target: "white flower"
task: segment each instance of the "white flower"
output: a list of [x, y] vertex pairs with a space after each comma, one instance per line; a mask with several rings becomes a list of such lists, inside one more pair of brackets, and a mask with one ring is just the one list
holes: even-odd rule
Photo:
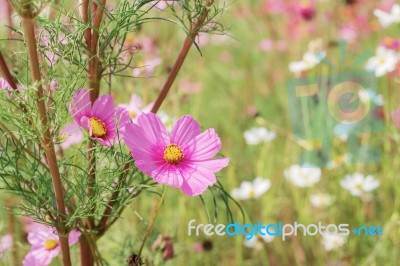
[[254, 198], [258, 198], [262, 196], [265, 192], [269, 190], [271, 184], [269, 179], [265, 179], [261, 177], [256, 177], [254, 181], [252, 182], [245, 181], [241, 183], [240, 187], [238, 188], [233, 189], [232, 194], [233, 197], [240, 200], [246, 200]]
[[285, 177], [292, 183], [296, 186], [302, 188], [306, 187], [310, 187], [319, 182], [321, 175], [321, 169], [319, 168], [315, 168], [311, 166], [306, 166], [292, 165], [290, 168], [285, 170], [284, 173]]
[[345, 236], [333, 234], [326, 233], [322, 235], [322, 245], [323, 245], [325, 250], [327, 251], [331, 251], [337, 249], [341, 247], [345, 244], [346, 240], [346, 238]]
[[359, 99], [364, 103], [372, 102], [375, 104], [379, 106], [383, 106], [384, 104], [384, 100], [382, 95], [376, 93], [375, 91], [367, 89], [361, 89], [363, 90], [359, 90], [358, 95]]
[[318, 208], [331, 205], [333, 201], [333, 199], [331, 195], [326, 193], [317, 193], [312, 195], [311, 194], [310, 199], [311, 205], [317, 208]]
[[251, 248], [258, 249], [258, 250], [262, 249], [264, 244], [263, 242], [267, 243], [271, 242], [274, 238], [275, 237], [268, 234], [263, 235], [259, 234], [260, 235], [254, 236], [249, 240], [245, 239], [244, 244], [246, 247]]
[[382, 10], [376, 9], [374, 10], [374, 14], [378, 19], [381, 26], [385, 28], [388, 27], [394, 23], [399, 23], [400, 21], [400, 5], [396, 4], [392, 6], [390, 13], [386, 12]]
[[289, 69], [291, 72], [298, 73], [311, 69], [317, 65], [319, 63], [326, 57], [326, 53], [323, 51], [317, 52], [313, 52], [307, 51], [303, 56], [302, 60], [300, 61], [291, 62], [289, 65]]
[[370, 192], [376, 189], [380, 184], [381, 183], [377, 180], [371, 175], [365, 177], [360, 173], [356, 173], [352, 175], [347, 175], [340, 181], [340, 185], [347, 190], [349, 190], [352, 195], [355, 196], [360, 196], [367, 192]]
[[268, 142], [276, 138], [276, 133], [272, 131], [268, 131], [267, 129], [263, 127], [259, 127], [259, 128], [254, 127], [249, 130], [245, 131], [243, 135], [244, 135], [245, 140], [248, 145], [256, 145], [260, 143], [261, 142]]
[[376, 55], [370, 58], [367, 62], [365, 66], [365, 70], [373, 71], [377, 77], [381, 77], [387, 73], [394, 71], [399, 60], [399, 56], [397, 55], [395, 51], [381, 47], [379, 47], [376, 51]]

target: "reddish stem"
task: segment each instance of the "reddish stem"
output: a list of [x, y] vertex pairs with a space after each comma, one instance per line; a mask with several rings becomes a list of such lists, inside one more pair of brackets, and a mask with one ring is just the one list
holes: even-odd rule
[[0, 50], [0, 68], [4, 76], [4, 77], [11, 87], [15, 90], [17, 90], [17, 86], [14, 80], [14, 79], [11, 74], [7, 65], [1, 52]]
[[54, 190], [58, 212], [59, 212], [58, 221], [61, 222], [61, 226], [57, 224], [56, 227], [59, 237], [63, 263], [64, 266], [71, 266], [70, 253], [68, 239], [68, 233], [63, 226], [65, 225], [66, 209], [64, 199], [64, 192], [59, 171], [59, 169], [51, 134], [50, 132], [46, 105], [44, 97], [44, 92], [41, 83], [41, 78], [39, 61], [37, 52], [37, 48], [34, 25], [34, 19], [32, 16], [30, 5], [25, 5], [27, 11], [22, 16], [22, 23], [24, 31], [25, 40], [27, 45], [30, 64], [30, 68], [33, 81], [37, 83], [37, 104], [43, 132], [42, 140], [42, 144], [45, 150], [45, 155], [48, 162]]
[[193, 41], [201, 29], [208, 15], [208, 8], [213, 4], [214, 0], [208, 0], [205, 7], [205, 10], [194, 25], [190, 33], [186, 38], [184, 42], [183, 46], [173, 67], [167, 79], [167, 80], [162, 89], [152, 108], [151, 112], [156, 113], [165, 99], [182, 66], [193, 43]]

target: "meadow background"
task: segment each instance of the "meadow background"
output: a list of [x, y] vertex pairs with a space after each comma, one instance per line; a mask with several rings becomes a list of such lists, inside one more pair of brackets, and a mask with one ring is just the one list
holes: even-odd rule
[[[228, 1], [219, 21], [227, 30], [222, 34], [201, 35], [199, 42], [201, 54], [193, 47], [161, 110], [173, 118], [189, 113], [205, 128], [215, 128], [222, 140], [221, 154], [231, 159], [229, 166], [217, 175], [228, 192], [239, 187], [242, 181], [253, 181], [258, 175], [271, 181], [270, 189], [257, 198], [238, 201], [246, 214], [244, 219], [239, 207], [229, 200], [228, 205], [235, 221], [272, 223], [280, 221], [287, 223], [299, 222], [306, 224], [319, 222], [339, 224], [346, 223], [356, 227], [363, 225], [381, 225], [384, 229], [384, 235], [380, 237], [350, 235], [343, 244], [327, 251], [320, 236], [306, 236], [290, 237], [284, 242], [278, 237], [269, 242], [258, 241], [262, 244], [247, 248], [242, 237], [196, 237], [187, 235], [187, 223], [194, 218], [199, 223], [229, 223], [229, 217], [224, 198], [213, 189], [204, 193], [204, 200], [185, 196], [178, 190], [170, 189], [143, 255], [152, 258], [152, 265], [400, 265], [400, 232], [399, 202], [397, 196], [400, 192], [398, 177], [400, 169], [398, 146], [400, 142], [399, 125], [390, 114], [399, 107], [399, 69], [378, 78], [378, 91], [383, 97], [382, 114], [383, 128], [376, 134], [372, 134], [366, 140], [381, 151], [380, 162], [364, 164], [348, 164], [344, 159], [347, 150], [346, 142], [334, 139], [334, 167], [322, 169], [320, 181], [310, 187], [302, 188], [293, 185], [284, 175], [285, 169], [299, 163], [299, 157], [304, 148], [304, 142], [295, 141], [292, 134], [286, 82], [298, 76], [289, 70], [290, 62], [301, 60], [310, 43], [317, 40], [327, 59], [335, 65], [336, 69], [322, 62], [305, 72], [309, 76], [326, 75], [343, 70], [363, 70], [367, 60], [372, 56], [384, 37], [399, 37], [399, 23], [384, 29], [372, 12], [377, 8], [389, 10], [395, 1], [328, 1], [315, 1], [315, 13], [310, 19], [275, 6], [280, 3], [293, 4], [298, 1], [252, 1]], [[125, 72], [132, 77], [119, 77], [112, 81], [112, 94], [120, 104], [126, 104], [132, 94], [138, 94], [146, 105], [155, 99], [181, 46], [185, 36], [176, 26], [165, 22], [144, 24], [140, 31], [132, 33], [132, 41], [148, 38], [153, 44], [153, 55], [161, 60], [149, 77], [133, 77], [131, 72]], [[145, 191], [142, 196], [129, 204], [122, 217], [99, 242], [99, 249], [110, 265], [126, 265], [125, 259], [139, 247], [153, 210], [160, 199], [155, 193]], [[354, 196], [340, 185], [344, 175], [357, 173], [374, 176], [381, 184], [365, 197]], [[274, 139], [254, 145], [247, 145], [243, 133], [253, 127], [263, 127], [277, 133]], [[170, 235], [175, 253], [172, 259], [163, 261], [161, 252], [151, 250], [151, 244], [159, 234]], [[311, 205], [310, 196], [319, 192], [328, 193], [333, 199], [330, 205], [317, 207]], [[17, 217], [13, 218], [21, 237], [17, 241], [19, 257], [23, 257], [29, 249]], [[1, 208], [0, 232], [7, 233], [7, 211]], [[138, 67], [149, 57], [146, 51], [133, 57]], [[10, 254], [5, 252], [0, 264], [9, 265]], [[77, 257], [78, 249], [73, 249], [73, 257]], [[57, 259], [50, 265], [62, 265]], [[104, 84], [101, 92], [106, 92], [108, 85]], [[346, 47], [345, 57], [340, 47]], [[162, 10], [152, 10], [155, 15]], [[360, 56], [366, 59], [358, 62]]]

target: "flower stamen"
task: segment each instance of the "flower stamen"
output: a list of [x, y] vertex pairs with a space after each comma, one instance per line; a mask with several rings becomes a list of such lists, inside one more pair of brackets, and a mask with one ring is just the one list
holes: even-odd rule
[[184, 157], [183, 151], [178, 145], [174, 144], [169, 144], [168, 146], [164, 148], [164, 160], [169, 163], [172, 164], [177, 164], [182, 161], [182, 160]]
[[47, 239], [44, 244], [45, 249], [47, 250], [51, 250], [55, 249], [58, 245], [58, 241], [57, 241], [53, 239]]
[[98, 138], [103, 137], [105, 136], [107, 132], [106, 129], [105, 124], [100, 120], [97, 118], [94, 117], [90, 118], [90, 124], [93, 136]]

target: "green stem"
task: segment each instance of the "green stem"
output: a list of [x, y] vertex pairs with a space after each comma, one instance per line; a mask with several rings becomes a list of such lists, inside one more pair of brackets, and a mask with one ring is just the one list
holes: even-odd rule
[[163, 204], [166, 195], [167, 189], [168, 191], [168, 186], [165, 185], [164, 188], [162, 196], [158, 204], [154, 214], [147, 229], [146, 234], [142, 242], [138, 255], [138, 257], [140, 257], [146, 242], [149, 236], [152, 231], [156, 219], [162, 204]]

